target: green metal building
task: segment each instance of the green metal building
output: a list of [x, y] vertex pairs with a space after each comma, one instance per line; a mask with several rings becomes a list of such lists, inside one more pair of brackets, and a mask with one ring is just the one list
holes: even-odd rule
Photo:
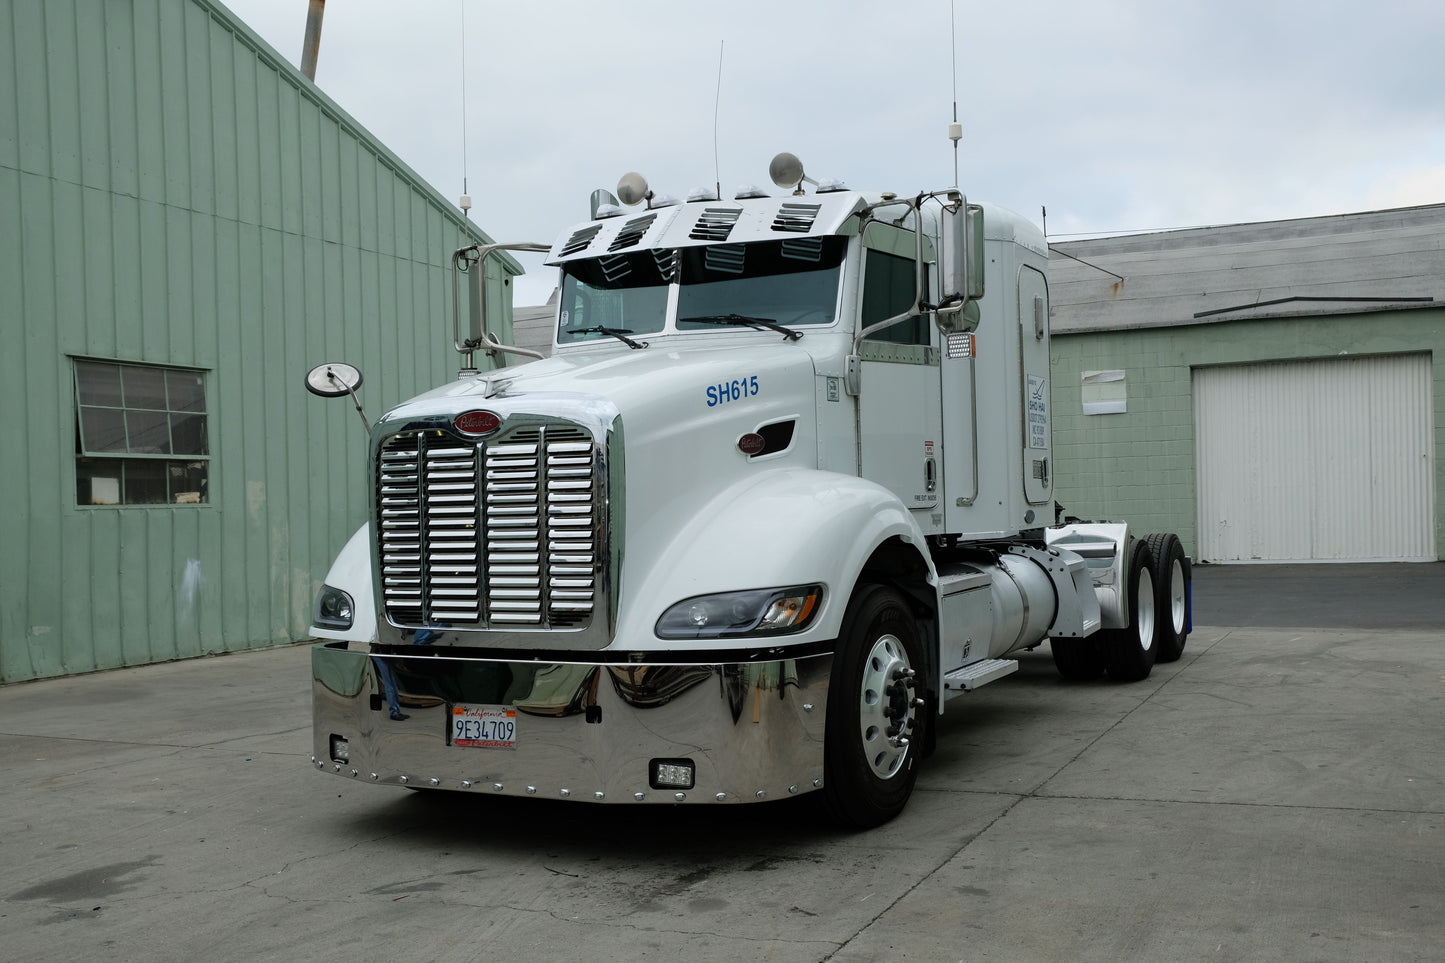
[[1219, 562], [1282, 561], [1434, 561], [1445, 551], [1441, 494], [1445, 486], [1445, 305], [1445, 204], [1412, 208], [1051, 244], [1052, 365], [1057, 498], [1072, 516], [1127, 519], [1142, 531], [1175, 531], [1196, 560]]
[[[365, 372], [360, 397], [371, 413], [454, 376], [459, 361], [451, 346], [449, 256], [464, 243], [487, 240], [477, 228], [225, 8], [209, 0], [0, 0], [0, 394], [10, 466], [0, 481], [0, 683], [281, 644], [307, 637], [312, 599], [333, 557], [368, 513], [366, 439], [350, 403], [313, 397], [302, 387], [305, 372], [319, 362], [345, 360]], [[521, 272], [515, 261], [494, 259], [487, 285], [510, 337], [510, 276]]]

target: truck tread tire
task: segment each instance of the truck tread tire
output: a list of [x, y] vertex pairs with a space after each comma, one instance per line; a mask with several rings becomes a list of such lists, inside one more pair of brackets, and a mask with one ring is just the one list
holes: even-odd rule
[[[856, 590], [845, 615], [830, 678], [825, 735], [823, 804], [839, 824], [866, 829], [890, 820], [904, 808], [914, 785], [929, 722], [925, 680], [920, 673], [913, 684], [906, 673], [923, 671], [922, 652], [917, 626], [907, 602], [893, 589], [879, 585], [862, 585]], [[902, 747], [891, 744], [886, 728], [903, 721], [901, 732], [909, 740]], [[924, 705], [914, 706], [913, 699], [924, 699]]]
[[1087, 681], [1097, 679], [1104, 674], [1106, 666], [1097, 639], [1092, 637], [1083, 639], [1067, 638], [1050, 638], [1050, 649], [1056, 669], [1063, 678], [1075, 681]]
[[1135, 541], [1128, 569], [1129, 602], [1128, 607], [1129, 622], [1127, 627], [1102, 633], [1101, 645], [1110, 677], [1117, 681], [1138, 681], [1148, 677], [1156, 660], [1155, 621], [1157, 598], [1155, 587], [1157, 566], [1147, 540], [1140, 539]]
[[1185, 563], [1185, 553], [1177, 536], [1171, 533], [1150, 534], [1145, 539], [1156, 561], [1157, 569], [1156, 589], [1155, 634], [1156, 663], [1176, 662], [1181, 656], [1186, 643], [1191, 619], [1191, 598], [1189, 573]]

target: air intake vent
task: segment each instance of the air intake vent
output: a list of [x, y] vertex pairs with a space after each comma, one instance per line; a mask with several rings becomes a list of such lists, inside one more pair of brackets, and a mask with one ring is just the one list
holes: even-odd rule
[[742, 212], [740, 208], [711, 208], [705, 208], [689, 235], [690, 239], [709, 241], [725, 241]]
[[781, 206], [780, 210], [772, 224], [772, 230], [800, 233], [805, 233], [811, 230], [821, 208], [821, 204], [809, 204], [784, 202]]
[[587, 227], [580, 229], [573, 234], [562, 248], [559, 256], [565, 256], [585, 250], [601, 229], [602, 225], [594, 224]]
[[636, 245], [640, 241], [657, 217], [656, 213], [649, 213], [626, 222], [608, 248], [608, 252], [613, 252]]

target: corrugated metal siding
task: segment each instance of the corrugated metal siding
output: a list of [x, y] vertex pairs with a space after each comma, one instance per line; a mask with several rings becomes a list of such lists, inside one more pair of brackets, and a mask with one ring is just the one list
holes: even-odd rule
[[1234, 320], [1362, 311], [1360, 302], [1327, 300], [1331, 298], [1373, 299], [1376, 306], [1404, 306], [1408, 299], [1441, 299], [1445, 268], [1445, 248], [1438, 242], [1445, 227], [1445, 204], [1396, 210], [1052, 243], [1050, 274], [1054, 334], [1192, 324], [1217, 324]]
[[[313, 594], [335, 553], [366, 515], [365, 440], [348, 403], [316, 399], [301, 388], [301, 375], [316, 362], [345, 359], [363, 368], [362, 400], [372, 414], [453, 374], [458, 362], [443, 331], [450, 304], [447, 258], [456, 247], [481, 233], [222, 8], [201, 0], [0, 0], [0, 395], [12, 463], [0, 483], [0, 683], [273, 644], [305, 637]], [[210, 503], [192, 507], [78, 508], [75, 503], [73, 356], [205, 368], [211, 456]]]
[[1435, 559], [1432, 369], [1430, 354], [1200, 368], [1194, 376], [1201, 557], [1209, 561]]

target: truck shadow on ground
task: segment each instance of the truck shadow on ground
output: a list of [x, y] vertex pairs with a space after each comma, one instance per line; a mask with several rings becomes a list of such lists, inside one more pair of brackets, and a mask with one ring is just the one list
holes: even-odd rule
[[[437, 790], [398, 790], [376, 787], [363, 811], [333, 825], [333, 831], [360, 837], [405, 835], [411, 844], [513, 857], [537, 853], [541, 840], [547, 852], [585, 859], [622, 860], [676, 859], [681, 852], [697, 858], [726, 854], [743, 860], [777, 858], [779, 853], [830, 847], [856, 839], [879, 840], [919, 830], [927, 815], [916, 813], [917, 799], [893, 822], [868, 831], [837, 824], [826, 810], [819, 792], [754, 804], [609, 804], [496, 796], [485, 793]], [[1007, 682], [990, 685], [951, 703], [939, 726], [938, 750], [922, 763], [922, 780], [932, 788], [953, 783], [973, 766], [997, 766], [999, 746], [1007, 733], [1014, 742], [1021, 727], [1071, 725], [1069, 700], [1109, 694], [1110, 683], [1068, 683], [1057, 676], [1046, 648], [1023, 656], [1019, 671]], [[747, 839], [747, 852], [769, 856], [738, 856], [738, 841]]]

